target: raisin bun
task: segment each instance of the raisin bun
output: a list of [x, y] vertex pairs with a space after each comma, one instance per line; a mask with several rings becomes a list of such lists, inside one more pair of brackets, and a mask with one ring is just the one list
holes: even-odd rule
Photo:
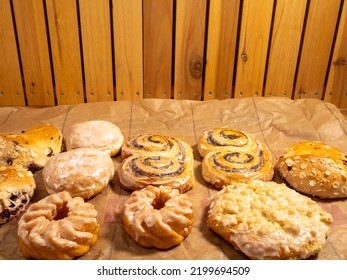
[[59, 153], [63, 150], [63, 137], [61, 131], [55, 126], [49, 124], [45, 124], [35, 127], [34, 127], [19, 134], [4, 134], [0, 135], [0, 164], [5, 166], [16, 165], [20, 165], [33, 172], [43, 168], [48, 160], [53, 156]]
[[66, 146], [67, 150], [71, 150], [77, 148], [91, 148], [98, 149], [107, 153], [112, 157], [118, 154], [124, 142], [124, 137], [120, 129], [114, 124], [110, 122], [102, 120], [92, 120], [76, 123], [70, 126], [65, 136], [66, 140]]
[[11, 219], [16, 217], [25, 209], [32, 197], [34, 193], [35, 187], [35, 181], [32, 173], [28, 171], [24, 168], [20, 166], [0, 166], [0, 225], [6, 223]]
[[347, 159], [346, 155], [337, 149], [319, 141], [302, 141], [286, 149], [283, 155], [278, 159], [278, 168], [281, 175], [288, 183], [292, 187], [298, 191], [305, 194], [319, 197], [325, 199], [347, 198]]
[[104, 190], [113, 177], [115, 172], [113, 162], [109, 155], [99, 150], [90, 148], [81, 148], [61, 153], [52, 158], [47, 163], [42, 172], [42, 176], [45, 187], [48, 193], [51, 194], [57, 193], [63, 191], [69, 192], [72, 197], [81, 197], [84, 199], [88, 199]]

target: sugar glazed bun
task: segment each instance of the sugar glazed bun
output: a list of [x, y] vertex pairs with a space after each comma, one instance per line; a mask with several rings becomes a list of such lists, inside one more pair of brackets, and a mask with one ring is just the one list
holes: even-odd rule
[[121, 152], [123, 160], [118, 170], [118, 173], [121, 185], [124, 189], [134, 190], [138, 190], [149, 185], [157, 186], [166, 185], [178, 190], [183, 193], [193, 188], [195, 181], [193, 170], [193, 165], [194, 161], [192, 148], [181, 139], [167, 136], [147, 134], [133, 137], [124, 143]]
[[30, 201], [34, 193], [36, 187], [34, 178], [32, 173], [28, 171], [23, 167], [19, 166], [0, 166], [0, 225], [6, 223], [11, 219], [18, 216], [25, 209], [27, 205]]
[[205, 181], [217, 188], [220, 189], [234, 181], [241, 182], [245, 182], [256, 179], [270, 182], [274, 175], [274, 166], [271, 154], [267, 147], [263, 145], [250, 134], [240, 131], [228, 128], [217, 128], [205, 132], [199, 137], [198, 144], [199, 153], [203, 156], [202, 165], [202, 175]]
[[50, 195], [31, 205], [18, 222], [18, 227], [19, 247], [25, 258], [55, 260], [66, 260], [73, 259], [82, 255], [89, 251], [90, 247], [95, 244], [99, 232], [100, 226], [97, 220], [97, 212], [92, 204], [86, 202], [80, 197], [72, 198], [67, 191]]
[[124, 142], [124, 137], [119, 127], [112, 123], [107, 121], [101, 120], [92, 120], [76, 123], [70, 126], [65, 136], [66, 146], [67, 150], [71, 150], [77, 148], [93, 148], [98, 149], [107, 153], [112, 157], [118, 154]]
[[147, 186], [146, 188], [133, 192], [128, 199], [125, 204], [124, 214], [123, 219], [126, 232], [141, 246], [149, 248], [153, 247], [161, 249], [168, 249], [181, 243], [191, 232], [194, 219], [192, 204], [186, 194], [179, 194], [178, 190], [173, 189], [167, 186], [153, 187], [155, 186]]
[[42, 172], [43, 183], [46, 189], [49, 194], [57, 193], [63, 191], [68, 191], [72, 197], [81, 197], [84, 199], [88, 199], [104, 190], [113, 177], [115, 172], [113, 162], [111, 158], [107, 153], [91, 148], [80, 148], [64, 152], [53, 157], [48, 161]]
[[286, 149], [283, 156], [280, 157], [278, 161], [278, 168], [281, 175], [294, 189], [305, 194], [319, 197], [325, 199], [347, 198], [347, 156], [337, 149], [318, 141], [302, 141]]
[[52, 125], [46, 124], [29, 129], [20, 134], [4, 134], [0, 135], [0, 165], [4, 165], [8, 166], [13, 165], [20, 165], [33, 172], [43, 168], [47, 161], [53, 156], [60, 153], [63, 149], [63, 137], [59, 129]]
[[308, 197], [301, 194], [283, 184], [278, 184], [274, 182], [265, 182], [257, 180], [247, 183], [234, 183], [224, 188], [212, 197], [207, 222], [209, 227], [237, 249], [252, 259], [305, 259], [318, 254], [326, 243], [326, 239], [330, 231], [330, 225], [333, 221], [332, 216], [326, 212], [315, 202]]

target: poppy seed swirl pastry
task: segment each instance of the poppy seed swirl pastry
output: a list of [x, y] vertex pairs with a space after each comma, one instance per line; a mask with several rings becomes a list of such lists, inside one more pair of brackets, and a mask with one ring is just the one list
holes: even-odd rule
[[191, 232], [194, 219], [192, 204], [186, 194], [180, 194], [178, 191], [167, 186], [154, 187], [149, 185], [145, 188], [132, 193], [125, 204], [123, 219], [126, 232], [141, 246], [149, 248], [153, 247], [161, 249], [168, 249], [181, 243]]
[[30, 129], [19, 134], [4, 134], [0, 135], [0, 164], [5, 166], [16, 165], [20, 165], [33, 172], [42, 169], [48, 160], [53, 156], [59, 153], [63, 150], [64, 143], [63, 142], [63, 137], [59, 129], [52, 125], [48, 124], [44, 124]]
[[229, 149], [240, 151], [253, 152], [257, 152], [259, 149], [259, 143], [251, 134], [241, 131], [229, 128], [213, 128], [215, 129], [208, 130], [201, 134], [198, 140], [198, 150], [201, 156], [204, 157], [210, 152], [218, 151], [222, 150]]
[[320, 141], [303, 141], [293, 145], [285, 150], [284, 154], [278, 159], [278, 168], [281, 176], [296, 190], [305, 194], [319, 197], [325, 199], [347, 198], [347, 156], [339, 150]]
[[79, 148], [64, 152], [59, 154], [51, 158], [43, 169], [42, 174], [43, 182], [47, 192], [50, 194], [57, 193], [63, 191], [68, 191], [72, 197], [81, 197], [84, 199], [88, 199], [105, 189], [114, 176], [115, 171], [112, 159], [107, 153], [93, 148]]
[[332, 216], [321, 208], [316, 202], [288, 187], [284, 184], [278, 184], [274, 182], [265, 182], [257, 180], [246, 183], [234, 183], [225, 187], [212, 197], [207, 220], [208, 227], [221, 236], [228, 242], [247, 256], [252, 259], [305, 259], [318, 254], [325, 245], [333, 220]]
[[149, 155], [149, 154], [159, 156], [170, 157], [174, 157], [181, 162], [189, 162], [191, 165], [193, 161], [193, 152], [191, 147], [181, 139], [162, 135], [148, 134], [133, 137], [124, 143], [121, 151], [121, 155], [123, 160], [128, 157], [134, 155], [140, 155], [144, 154]]
[[19, 166], [0, 166], [0, 225], [6, 223], [11, 219], [18, 216], [22, 212], [23, 212], [30, 201], [34, 193], [36, 187], [34, 178], [32, 173], [27, 170], [23, 167]]
[[102, 120], [92, 120], [76, 123], [70, 126], [65, 136], [66, 146], [67, 150], [70, 150], [78, 148], [91, 148], [98, 149], [107, 153], [112, 157], [118, 154], [124, 142], [124, 137], [120, 129], [114, 124], [110, 122]]
[[192, 166], [185, 162], [182, 163], [174, 157], [168, 157], [153, 155], [134, 155], [123, 160], [118, 170], [119, 179], [122, 187], [125, 189], [134, 190], [138, 190], [150, 185], [157, 186], [164, 185], [172, 187], [174, 189], [178, 189], [180, 193], [184, 193], [193, 187], [195, 181], [194, 178]]
[[66, 260], [73, 259], [86, 253], [97, 240], [100, 226], [97, 220], [97, 212], [92, 204], [86, 202], [80, 197], [72, 198], [66, 191], [50, 195], [31, 205], [18, 222], [18, 228], [19, 246], [22, 253], [26, 258], [53, 260]]

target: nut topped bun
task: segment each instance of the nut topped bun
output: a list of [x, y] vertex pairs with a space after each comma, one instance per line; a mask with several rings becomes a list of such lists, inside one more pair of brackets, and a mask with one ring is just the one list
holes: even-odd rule
[[294, 189], [305, 194], [327, 199], [347, 198], [347, 158], [341, 151], [322, 142], [318, 141], [302, 141], [286, 149], [283, 156], [280, 157], [278, 161], [278, 168], [281, 175]]
[[16, 165], [20, 165], [33, 172], [43, 168], [47, 161], [53, 156], [61, 152], [63, 148], [63, 137], [59, 129], [52, 125], [48, 124], [44, 124], [30, 129], [19, 134], [6, 134], [0, 135], [0, 164], [5, 166]]
[[92, 120], [76, 123], [70, 127], [65, 137], [66, 144], [67, 150], [71, 150], [77, 148], [93, 148], [101, 150], [106, 152], [112, 157], [116, 155], [120, 150], [124, 142], [124, 137], [120, 129], [114, 124], [110, 122], [102, 120]]

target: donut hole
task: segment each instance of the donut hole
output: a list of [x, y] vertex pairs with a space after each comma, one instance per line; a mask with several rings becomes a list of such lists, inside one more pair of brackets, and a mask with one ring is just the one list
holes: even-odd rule
[[57, 209], [57, 213], [55, 217], [54, 216], [54, 220], [60, 220], [66, 218], [68, 215], [69, 210], [67, 206], [67, 203], [64, 203], [61, 208], [59, 208]]
[[154, 209], [158, 210], [162, 209], [165, 205], [165, 202], [167, 201], [165, 201], [160, 198], [155, 200], [154, 200], [152, 205]]

